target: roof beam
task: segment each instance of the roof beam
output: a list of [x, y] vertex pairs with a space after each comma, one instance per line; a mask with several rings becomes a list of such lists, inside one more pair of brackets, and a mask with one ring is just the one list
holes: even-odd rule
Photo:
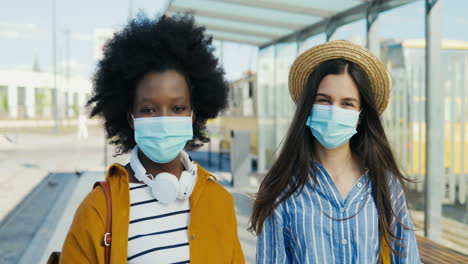
[[167, 10], [174, 12], [190, 12], [196, 15], [205, 16], [215, 18], [235, 21], [256, 24], [261, 25], [281, 28], [285, 29], [296, 30], [302, 26], [299, 24], [284, 22], [273, 19], [275, 18], [267, 19], [254, 17], [250, 17], [241, 15], [234, 14], [227, 11], [226, 12], [220, 11], [222, 10], [216, 12], [212, 11], [199, 9], [195, 8], [188, 8], [178, 7], [173, 5]]
[[[236, 33], [244, 35], [249, 35], [253, 37], [261, 37], [270, 39], [274, 39], [283, 36], [283, 35], [291, 32], [291, 30], [275, 30], [276, 28], [262, 26], [249, 24], [245, 23], [233, 23], [232, 21], [226, 20], [217, 19], [209, 18], [197, 15], [195, 18], [196, 23], [209, 29], [228, 32], [231, 33]], [[167, 15], [172, 16], [177, 13], [171, 12], [166, 12]]]
[[227, 33], [221, 32], [214, 30], [209, 30], [209, 28], [206, 32], [207, 34], [212, 35], [215, 40], [228, 41], [239, 43], [247, 44], [256, 46], [260, 46], [261, 44], [265, 42], [265, 39], [256, 39], [255, 37], [238, 35]]
[[336, 12], [320, 9], [301, 6], [297, 6], [288, 4], [275, 3], [263, 0], [254, 0], [256, 1], [248, 0], [219, 0], [222, 2], [233, 3], [242, 5], [247, 6], [263, 8], [267, 9], [271, 9], [279, 11], [284, 11], [292, 13], [308, 15], [312, 16], [316, 16], [325, 18], [330, 17], [336, 14]]
[[[332, 28], [336, 28], [356, 21], [365, 18], [371, 6], [372, 2], [365, 2], [353, 8], [343, 11], [328, 19], [321, 20], [321, 21], [306, 27], [302, 29], [290, 34], [263, 45], [258, 48], [262, 49], [281, 42], [300, 41], [312, 36], [328, 31]], [[373, 11], [378, 12], [383, 12], [406, 4], [414, 2], [419, 0], [384, 0], [376, 6], [373, 6]]]
[[212, 35], [215, 40], [222, 41], [226, 41], [238, 43], [251, 45], [253, 46], [257, 46], [257, 47], [261, 45], [262, 43], [254, 41], [240, 39], [227, 37], [221, 36]]
[[261, 37], [270, 39], [274, 39], [279, 37], [282, 35], [280, 34], [274, 34], [265, 32], [261, 32], [247, 29], [241, 29], [212, 24], [203, 23], [203, 26], [210, 30], [214, 30], [227, 32], [234, 33], [251, 36], [254, 37]]

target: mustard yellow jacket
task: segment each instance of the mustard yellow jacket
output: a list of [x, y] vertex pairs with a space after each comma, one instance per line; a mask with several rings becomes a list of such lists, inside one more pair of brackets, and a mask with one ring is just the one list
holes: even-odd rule
[[[233, 197], [224, 188], [211, 178], [209, 173], [198, 164], [198, 171], [197, 181], [190, 199], [191, 214], [188, 230], [189, 235], [190, 263], [196, 264], [223, 263], [245, 263], [244, 257], [238, 237]], [[66, 264], [71, 263], [89, 263], [104, 264], [104, 254], [103, 237], [105, 232], [106, 214], [106, 198], [102, 188], [95, 188], [87, 196], [76, 211], [73, 222], [64, 242], [60, 263]], [[130, 202], [129, 191], [129, 177], [124, 167], [119, 164], [113, 164], [107, 172], [106, 179], [110, 182], [112, 201], [112, 228], [111, 263], [127, 263], [127, 250]]]

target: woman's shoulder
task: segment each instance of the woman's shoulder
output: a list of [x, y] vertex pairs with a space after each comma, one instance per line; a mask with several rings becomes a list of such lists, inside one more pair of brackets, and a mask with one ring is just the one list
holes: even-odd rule
[[192, 198], [194, 199], [196, 206], [197, 215], [203, 215], [203, 219], [208, 216], [213, 219], [225, 219], [218, 224], [222, 222], [229, 225], [234, 223], [231, 221], [226, 221], [226, 216], [232, 214], [233, 218], [227, 217], [234, 221], [235, 208], [235, 204], [234, 199], [230, 192], [223, 187], [214, 177], [214, 176], [210, 174], [208, 175], [201, 175], [201, 177], [205, 177], [204, 181], [199, 182], [199, 186], [195, 187], [196, 189], [192, 194]]
[[225, 189], [225, 187], [220, 184], [217, 179], [214, 175], [210, 174], [210, 177], [207, 179], [206, 184], [205, 191], [206, 191], [217, 197], [217, 199], [227, 200], [231, 201], [234, 199], [229, 191]]
[[218, 182], [218, 178], [216, 176], [209, 172], [199, 164], [195, 162], [195, 164], [197, 164], [197, 172], [199, 179], [197, 180], [199, 185], [203, 185], [203, 192], [207, 193], [211, 196], [215, 196], [217, 198], [215, 199], [228, 200], [233, 200], [233, 198], [231, 194]]
[[390, 193], [401, 192], [403, 191], [404, 187], [403, 188], [402, 178], [397, 176], [396, 174], [389, 171], [387, 171], [386, 176], [386, 178], [388, 186]]

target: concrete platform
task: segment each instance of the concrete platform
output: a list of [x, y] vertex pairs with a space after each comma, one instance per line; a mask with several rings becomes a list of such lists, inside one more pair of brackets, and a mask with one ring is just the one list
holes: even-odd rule
[[104, 179], [104, 174], [101, 172], [88, 172], [81, 175], [78, 180], [73, 184], [74, 186], [66, 189], [59, 198], [51, 209], [42, 225], [32, 240], [29, 246], [18, 263], [22, 264], [35, 263], [46, 263], [50, 253], [54, 251], [61, 251], [64, 239], [72, 222], [75, 212], [81, 202], [84, 198], [91, 190], [95, 182]]
[[[51, 231], [55, 226], [57, 222], [57, 209], [66, 205], [69, 198], [67, 194], [78, 180], [78, 178], [75, 174], [65, 173], [51, 173], [27, 195], [19, 205], [4, 218], [0, 225], [0, 263], [19, 263], [24, 254], [32, 251], [37, 252], [42, 251], [47, 243], [43, 243], [43, 241], [48, 241]], [[36, 253], [30, 261], [25, 263], [37, 263], [38, 258]]]

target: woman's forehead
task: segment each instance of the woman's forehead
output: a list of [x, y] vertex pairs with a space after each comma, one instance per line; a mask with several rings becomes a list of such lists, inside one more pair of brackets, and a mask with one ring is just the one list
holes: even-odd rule
[[180, 74], [175, 71], [166, 71], [161, 73], [149, 73], [144, 76], [140, 82], [137, 88], [137, 97], [141, 98], [150, 99], [154, 97], [189, 97], [189, 90], [188, 85], [184, 77]]
[[318, 94], [324, 95], [336, 98], [352, 98], [359, 99], [359, 91], [357, 85], [348, 73], [341, 74], [330, 74], [325, 76], [320, 83], [318, 88], [317, 93]]

